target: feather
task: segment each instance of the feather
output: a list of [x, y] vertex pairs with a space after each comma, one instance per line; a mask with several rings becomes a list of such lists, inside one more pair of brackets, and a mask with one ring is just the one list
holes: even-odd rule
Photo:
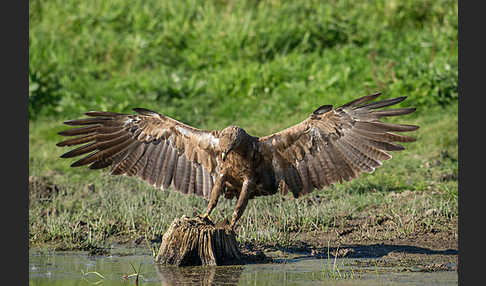
[[95, 150], [99, 150], [101, 151], [112, 147], [120, 144], [127, 140], [130, 137], [129, 134], [125, 134], [124, 136], [112, 139], [112, 140], [91, 143], [75, 149], [62, 155], [61, 157], [64, 158], [68, 158], [77, 156], [88, 153]]
[[353, 107], [361, 104], [372, 100], [376, 98], [382, 94], [380, 93], [374, 93], [376, 94], [367, 95], [360, 98], [356, 99], [341, 106], [339, 108], [343, 109], [341, 108]]
[[378, 118], [390, 116], [397, 116], [409, 114], [414, 112], [415, 110], [416, 112], [416, 108], [395, 108], [397, 109], [380, 110], [372, 111], [371, 114], [372, 114]]
[[302, 161], [298, 161], [297, 163], [296, 161], [296, 167], [299, 173], [300, 179], [301, 177], [302, 187], [302, 192], [305, 193], [311, 192], [313, 189], [310, 184], [309, 171], [306, 164]]
[[339, 180], [339, 176], [336, 167], [332, 161], [331, 159], [331, 155], [328, 153], [332, 150], [328, 150], [327, 148], [323, 148], [316, 157], [317, 158], [317, 162], [322, 170], [322, 175], [319, 175], [318, 178], [321, 188], [325, 186], [327, 186]]
[[126, 148], [131, 144], [133, 143], [133, 140], [125, 140], [123, 143], [113, 146], [110, 148], [96, 152], [82, 159], [75, 162], [70, 166], [72, 167], [76, 167], [88, 164], [93, 162], [97, 160], [103, 156], [108, 157], [116, 153], [121, 151]]
[[151, 177], [150, 183], [156, 186], [156, 188], [160, 188], [162, 183], [163, 177], [163, 166], [166, 159], [166, 155], [168, 147], [168, 144], [165, 142], [161, 142], [158, 148], [159, 150], [157, 154], [156, 153], [157, 159], [155, 162]]
[[386, 132], [382, 132], [380, 133], [376, 132], [372, 132], [358, 129], [353, 129], [353, 134], [355, 134], [361, 137], [362, 137], [379, 141], [394, 142], [392, 141], [403, 142], [412, 142], [416, 141], [416, 138], [408, 136]]
[[315, 115], [321, 115], [331, 110], [332, 110], [333, 106], [331, 105], [323, 105], [321, 106], [312, 113]]
[[57, 143], [56, 146], [60, 147], [65, 146], [69, 146], [83, 144], [94, 140], [97, 136], [97, 134], [96, 133], [93, 133], [80, 137], [70, 139]]
[[175, 172], [174, 171], [177, 167], [177, 163], [178, 159], [177, 154], [177, 150], [171, 146], [169, 146], [170, 150], [169, 154], [170, 156], [164, 165], [164, 179], [162, 184], [164, 189], [168, 189], [172, 182], [173, 178]]
[[320, 189], [324, 186], [320, 183], [319, 176], [323, 177], [327, 175], [328, 174], [322, 173], [315, 166], [320, 164], [319, 163], [316, 159], [314, 159], [309, 156], [310, 157], [306, 157], [306, 163], [307, 169], [308, 167], [310, 181], [315, 188]]
[[88, 126], [76, 128], [68, 129], [57, 133], [60, 135], [65, 136], [72, 136], [88, 134], [92, 132], [96, 132], [102, 126], [97, 124], [97, 125], [92, 126]]
[[111, 120], [113, 120], [111, 118], [107, 117], [100, 117], [96, 118], [87, 118], [79, 119], [64, 121], [63, 123], [67, 125], [85, 125], [102, 124], [106, 124], [106, 121]]
[[157, 116], [159, 114], [155, 112], [144, 108], [133, 108], [134, 111], [142, 115], [155, 116], [153, 115]]
[[385, 123], [377, 121], [370, 122], [362, 121], [358, 121], [355, 123], [355, 127], [364, 131], [374, 132], [378, 132], [401, 131], [413, 131], [419, 128], [417, 127], [419, 126], [402, 124], [397, 124]]
[[342, 152], [345, 156], [346, 161], [350, 164], [354, 166], [358, 170], [370, 173], [374, 171], [375, 168], [382, 164], [372, 159], [360, 151], [350, 144], [345, 140], [340, 140], [339, 148], [341, 148]]
[[111, 165], [112, 163], [112, 161], [108, 159], [106, 160], [103, 159], [96, 161], [89, 166], [90, 170], [91, 168], [92, 170], [105, 168]]
[[348, 135], [341, 139], [352, 145], [352, 146], [357, 149], [362, 153], [365, 153], [376, 160], [381, 160], [381, 161], [390, 159], [391, 155], [381, 150], [367, 144], [366, 145], [366, 141], [361, 140], [359, 137], [354, 134], [354, 132], [350, 132]]
[[182, 172], [180, 178], [181, 176], [180, 191], [183, 193], [188, 193], [190, 177], [191, 177], [191, 163], [183, 153], [180, 157], [184, 158], [183, 163], [184, 161], [183, 166], [184, 168]]
[[141, 146], [142, 153], [140, 155], [129, 170], [128, 168], [126, 174], [130, 176], [134, 176], [138, 175], [142, 172], [147, 160], [147, 156], [145, 156], [147, 150], [150, 145], [149, 143], [144, 142]]
[[384, 100], [366, 104], [358, 107], [359, 108], [375, 109], [392, 105], [396, 104], [406, 99], [408, 97], [403, 96], [401, 97]]
[[344, 178], [344, 180], [347, 180], [350, 176], [350, 172], [352, 175], [352, 172], [349, 167], [338, 148], [333, 143], [329, 143], [331, 144], [328, 144], [328, 153], [332, 163], [335, 167], [335, 172], [336, 170], [337, 175], [334, 182], [337, 182], [342, 183]]
[[176, 190], [181, 190], [181, 186], [184, 173], [185, 169], [185, 156], [182, 155], [182, 156], [178, 154], [177, 157], [177, 163], [176, 167], [174, 171], [173, 180], [173, 185]]
[[200, 164], [196, 164], [196, 168], [195, 187], [195, 192], [197, 195], [204, 196], [203, 189], [203, 172], [202, 167]]
[[212, 190], [212, 186], [211, 177], [207, 171], [203, 169], [203, 194], [205, 198], [209, 198]]
[[189, 163], [189, 171], [190, 169], [189, 176], [188, 188], [187, 192], [190, 194], [195, 194], [196, 192], [195, 179], [196, 181], [197, 170], [196, 166], [194, 166], [195, 164], [190, 161], [188, 161]]
[[129, 153], [126, 154], [123, 159], [120, 160], [120, 162], [113, 166], [112, 171], [111, 169], [111, 174], [116, 175], [124, 174], [125, 173], [132, 168], [142, 155], [143, 155], [144, 149], [145, 144], [137, 141], [135, 141], [133, 145], [133, 151]]
[[285, 182], [286, 182], [294, 196], [294, 197], [298, 197], [298, 194], [301, 190], [303, 185], [300, 177], [296, 169], [291, 165], [288, 166], [290, 167], [285, 168], [284, 171]]
[[142, 179], [148, 181], [150, 184], [151, 175], [154, 168], [154, 162], [157, 158], [157, 156], [153, 154], [155, 150], [159, 145], [157, 144], [149, 143], [145, 155], [144, 155], [146, 159], [143, 168], [140, 170], [139, 175]]
[[91, 116], [102, 117], [117, 117], [125, 115], [125, 114], [118, 113], [112, 112], [94, 111], [90, 111], [85, 113], [85, 115]]
[[96, 142], [92, 142], [92, 143], [87, 144], [79, 147], [63, 154], [59, 157], [64, 158], [69, 158], [77, 156], [83, 154], [88, 153], [94, 150], [96, 150], [97, 146], [96, 147]]

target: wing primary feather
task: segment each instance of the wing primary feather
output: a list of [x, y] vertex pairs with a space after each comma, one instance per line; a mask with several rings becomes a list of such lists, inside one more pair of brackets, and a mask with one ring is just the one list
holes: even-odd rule
[[378, 118], [392, 116], [397, 116], [409, 114], [414, 112], [415, 110], [416, 112], [416, 108], [398, 108], [394, 109], [380, 110], [372, 111], [372, 114], [378, 117]]
[[98, 151], [73, 163], [71, 166], [76, 167], [88, 164], [93, 162], [99, 159], [100, 158], [107, 158], [112, 155], [122, 151], [123, 149], [128, 147], [132, 142], [133, 144], [133, 139], [131, 140], [126, 140], [120, 144], [113, 146], [110, 148], [103, 150]]
[[78, 125], [85, 125], [102, 124], [104, 125], [108, 120], [112, 120], [112, 118], [106, 117], [98, 117], [96, 118], [86, 118], [80, 119], [68, 120], [63, 122], [64, 124], [73, 126]]
[[125, 127], [119, 125], [115, 126], [108, 126], [94, 125], [92, 126], [87, 126], [76, 128], [68, 129], [57, 133], [60, 135], [64, 136], [68, 136], [87, 135], [89, 134], [94, 133], [100, 134], [98, 135], [113, 133], [123, 129]]
[[70, 146], [82, 144], [92, 141], [97, 137], [97, 134], [96, 133], [92, 133], [87, 135], [75, 138], [69, 139], [58, 143], [55, 145], [59, 147], [66, 146]]
[[379, 132], [372, 132], [364, 130], [358, 129], [353, 129], [353, 133], [357, 135], [358, 136], [379, 141], [394, 142], [392, 141], [401, 142], [412, 142], [416, 141], [416, 138], [409, 136], [404, 135], [385, 132], [377, 133]]
[[131, 136], [124, 129], [120, 129], [110, 133], [105, 133], [99, 134], [96, 136], [96, 140], [97, 142], [101, 142], [111, 140], [117, 137], [121, 137], [125, 136], [125, 138]]
[[111, 140], [99, 142], [94, 142], [77, 148], [70, 151], [66, 153], [61, 156], [63, 158], [68, 158], [77, 156], [88, 153], [95, 150], [99, 150], [101, 151], [110, 148], [126, 141], [130, 136], [129, 134], [126, 134], [122, 136]]
[[96, 142], [92, 142], [92, 143], [87, 144], [76, 148], [72, 150], [61, 155], [61, 158], [68, 158], [75, 157], [79, 155], [85, 154], [97, 149]]
[[96, 161], [89, 166], [89, 169], [94, 169], [92, 170], [106, 168], [112, 164], [112, 161], [110, 160], [99, 160], [97, 161]]
[[376, 94], [367, 95], [359, 98], [340, 106], [340, 108], [353, 107], [361, 104], [372, 100], [376, 98], [382, 94], [380, 93], [374, 93]]
[[391, 143], [391, 142], [372, 140], [374, 139], [366, 139], [368, 144], [372, 146], [381, 150], [390, 151], [400, 151], [405, 150], [404, 146], [397, 144]]
[[356, 121], [355, 124], [356, 129], [360, 129], [366, 131], [378, 133], [381, 132], [397, 131], [402, 132], [409, 131], [413, 131], [418, 129], [418, 126], [413, 125], [399, 124], [386, 123], [377, 121], [370, 122], [364, 121]]
[[102, 117], [111, 117], [126, 116], [127, 114], [116, 113], [114, 112], [96, 111], [90, 111], [85, 113], [85, 115], [91, 116]]
[[62, 131], [58, 132], [58, 135], [65, 136], [71, 136], [82, 135], [98, 131], [98, 129], [102, 126], [98, 124], [91, 126], [87, 126], [76, 128], [69, 129]]
[[375, 109], [392, 105], [396, 104], [406, 99], [408, 97], [404, 96], [401, 96], [403, 97], [400, 97], [389, 99], [379, 101], [366, 104], [358, 107], [359, 108]]

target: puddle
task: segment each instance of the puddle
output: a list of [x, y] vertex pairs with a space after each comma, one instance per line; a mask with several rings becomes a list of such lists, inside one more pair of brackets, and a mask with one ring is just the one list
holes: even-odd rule
[[46, 252], [33, 250], [29, 251], [29, 285], [136, 285], [134, 274], [133, 266], [136, 270], [141, 269], [138, 285], [332, 285], [458, 285], [458, 275], [456, 271], [423, 272], [393, 272], [392, 268], [381, 267], [359, 266], [373, 264], [373, 259], [368, 258], [350, 259], [323, 259], [309, 258], [282, 260], [282, 263], [254, 264], [239, 266], [205, 267], [166, 267], [155, 264], [150, 254], [134, 249], [119, 252], [110, 256], [91, 256], [83, 252]]

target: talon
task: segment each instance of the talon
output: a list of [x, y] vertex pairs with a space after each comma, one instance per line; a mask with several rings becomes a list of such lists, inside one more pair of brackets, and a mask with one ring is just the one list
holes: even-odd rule
[[203, 220], [210, 222], [212, 225], [213, 223], [213, 221], [212, 220], [207, 213], [205, 213], [203, 214], [197, 215], [197, 217], [201, 218]]

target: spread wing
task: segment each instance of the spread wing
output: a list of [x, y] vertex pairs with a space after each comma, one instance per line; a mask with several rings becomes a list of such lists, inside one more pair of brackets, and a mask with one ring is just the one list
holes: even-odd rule
[[404, 150], [404, 147], [393, 142], [411, 142], [417, 140], [412, 137], [391, 133], [417, 130], [419, 126], [387, 123], [379, 121], [381, 117], [404, 115], [415, 111], [415, 108], [380, 109], [403, 101], [406, 97], [401, 97], [368, 103], [381, 94], [374, 94], [362, 97], [334, 109], [329, 105], [321, 106], [308, 118], [302, 122], [280, 132], [259, 139], [264, 159], [262, 171], [272, 174], [275, 181], [273, 185], [278, 185], [284, 182], [282, 192], [286, 193], [288, 188], [296, 198], [317, 189], [321, 189], [334, 183], [351, 180], [363, 172], [371, 173], [385, 161], [392, 157], [388, 151]]
[[219, 141], [219, 131], [206, 131], [197, 129], [155, 112], [140, 108], [135, 108], [136, 114], [124, 114], [108, 112], [87, 112], [88, 118], [72, 120], [63, 122], [68, 125], [83, 126], [59, 132], [59, 135], [76, 137], [57, 143], [57, 146], [66, 146], [83, 145], [62, 155], [64, 159], [82, 155], [85, 156], [73, 163], [72, 167], [87, 165], [92, 169], [99, 169], [111, 166], [111, 174], [117, 175], [122, 174], [133, 176], [137, 176], [158, 188], [167, 189], [171, 187], [183, 193], [191, 193], [202, 196], [208, 199], [213, 185], [218, 168], [218, 161], [221, 156], [217, 146]]

